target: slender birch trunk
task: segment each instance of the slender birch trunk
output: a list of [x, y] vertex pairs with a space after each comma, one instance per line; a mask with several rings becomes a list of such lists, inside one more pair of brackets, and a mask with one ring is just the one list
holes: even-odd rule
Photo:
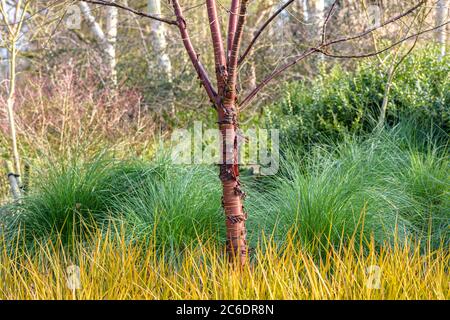
[[80, 2], [79, 4], [81, 12], [83, 15], [88, 25], [98, 44], [103, 52], [103, 59], [110, 75], [110, 82], [113, 87], [116, 87], [117, 83], [116, 64], [116, 53], [115, 48], [117, 33], [117, 8], [110, 6], [107, 9], [107, 32], [105, 33], [98, 22], [96, 20], [88, 4], [84, 2]]
[[[449, 0], [440, 0], [437, 2], [436, 9], [436, 26], [442, 25], [446, 20], [448, 18], [449, 6]], [[443, 57], [446, 55], [447, 37], [447, 26], [444, 26], [436, 30], [436, 37], [440, 47], [440, 56]]]
[[[106, 30], [105, 34], [106, 36], [106, 40], [108, 44], [105, 49], [106, 53], [106, 58], [108, 62], [108, 66], [111, 76], [111, 82], [114, 87], [118, 86], [117, 85], [117, 72], [116, 67], [117, 63], [116, 58], [116, 48], [118, 28], [118, 9], [112, 6], [106, 7]], [[112, 0], [113, 3], [116, 0]]]
[[[166, 28], [162, 22], [155, 20], [150, 21], [151, 26], [151, 30], [152, 44], [157, 55], [158, 62], [158, 66], [163, 72], [169, 82], [172, 82], [172, 66], [171, 61], [167, 53]], [[148, 0], [148, 8], [149, 14], [156, 16], [161, 16], [161, 0]]]
[[8, 181], [10, 186], [10, 190], [13, 200], [17, 200], [20, 198], [21, 194], [19, 184], [17, 177], [18, 176], [14, 172], [13, 166], [11, 165], [9, 161], [4, 161], [5, 168], [7, 173]]
[[302, 3], [303, 14], [303, 18], [305, 22], [308, 22], [310, 18], [310, 11], [309, 0], [300, 0]]
[[[166, 28], [163, 22], [155, 20], [150, 21], [151, 29], [151, 38], [153, 47], [155, 52], [157, 56], [157, 64], [159, 69], [164, 75], [166, 81], [172, 86], [173, 77], [172, 72], [172, 64], [169, 56], [167, 52]], [[156, 16], [161, 16], [161, 0], [148, 0], [148, 8], [149, 14]], [[170, 88], [169, 97], [169, 102], [170, 112], [172, 115], [175, 114], [175, 105], [173, 100], [174, 96], [172, 88]]]
[[20, 158], [18, 148], [16, 128], [14, 114], [15, 91], [16, 79], [16, 60], [17, 54], [16, 41], [12, 40], [10, 44], [9, 53], [8, 51], [9, 59], [9, 69], [8, 73], [9, 79], [8, 93], [7, 104], [7, 111], [10, 130], [11, 136], [13, 159], [14, 157], [14, 164], [15, 174], [17, 175], [18, 185], [20, 185], [20, 177], [21, 173]]
[[0, 82], [6, 79], [8, 79], [8, 71], [9, 67], [8, 58], [8, 50], [5, 48], [0, 48]]
[[11, 137], [11, 146], [15, 172], [14, 176], [19, 187], [21, 184], [20, 180], [21, 168], [20, 159], [18, 147], [16, 128], [14, 113], [14, 108], [16, 93], [15, 94], [16, 82], [16, 69], [18, 49], [18, 41], [20, 40], [22, 28], [23, 27], [29, 2], [23, 2], [20, 0], [12, 4], [2, 0], [0, 4], [0, 11], [4, 25], [7, 31], [3, 40], [7, 43], [8, 67], [8, 85], [7, 110], [8, 119]]
[[317, 39], [316, 40], [320, 37], [321, 33], [322, 25], [324, 20], [325, 8], [325, 1], [323, 0], [315, 0], [313, 5], [314, 7], [314, 11], [312, 17], [312, 24], [314, 35], [314, 39]]

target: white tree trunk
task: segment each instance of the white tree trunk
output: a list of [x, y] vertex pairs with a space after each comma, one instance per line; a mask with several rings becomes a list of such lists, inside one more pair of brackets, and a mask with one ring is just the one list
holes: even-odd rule
[[[108, 63], [109, 65], [109, 69], [111, 73], [111, 77], [113, 85], [115, 86], [117, 85], [116, 56], [116, 47], [118, 28], [118, 8], [110, 6], [106, 7], [106, 38], [108, 45], [106, 50]], [[115, 3], [115, 0], [111, 1]]]
[[8, 93], [6, 107], [11, 137], [11, 142], [12, 156], [14, 160], [15, 180], [20, 187], [20, 181], [21, 168], [16, 131], [16, 127], [14, 113], [14, 108], [16, 95], [15, 91], [16, 85], [16, 70], [18, 54], [21, 50], [25, 50], [28, 45], [28, 41], [25, 35], [28, 30], [25, 25], [26, 19], [28, 18], [27, 11], [29, 3], [15, 2], [9, 2], [2, 0], [0, 3], [0, 14], [3, 25], [3, 29], [1, 33], [1, 39], [7, 47], [6, 54], [3, 50], [3, 58], [5, 58], [8, 64], [6, 74], [8, 82]]
[[[152, 43], [155, 51], [158, 57], [158, 67], [162, 70], [165, 75], [167, 80], [171, 82], [172, 80], [172, 66], [171, 61], [166, 51], [167, 51], [166, 31], [163, 23], [155, 20], [150, 20], [151, 27], [151, 31]], [[148, 8], [149, 14], [157, 16], [161, 16], [161, 0], [148, 0]]]
[[113, 10], [109, 6], [107, 9], [107, 30], [106, 35], [93, 15], [90, 8], [86, 2], [80, 2], [79, 5], [82, 13], [88, 25], [96, 40], [103, 52], [104, 60], [109, 72], [112, 85], [117, 86], [116, 66], [116, 60], [115, 45], [117, 33], [117, 9]]
[[314, 32], [315, 37], [316, 37], [320, 36], [322, 29], [322, 25], [324, 21], [325, 1], [323, 0], [316, 0], [314, 1], [313, 2], [313, 8], [312, 21]]
[[[0, 48], [0, 82], [1, 82], [6, 79], [8, 79], [8, 71], [9, 67], [8, 58], [8, 52], [6, 48]], [[0, 41], [2, 40], [0, 37]]]
[[[276, 34], [284, 40], [288, 37], [290, 37], [289, 30], [287, 30], [287, 26], [289, 25], [290, 16], [287, 10], [283, 10], [278, 16], [276, 20], [276, 25], [277, 27]], [[273, 9], [273, 13], [274, 13], [285, 3], [281, 2], [277, 3], [275, 1], [275, 5]]]
[[[449, 0], [440, 0], [437, 2], [436, 9], [436, 26], [442, 25], [448, 18], [449, 4]], [[440, 57], [444, 57], [446, 53], [447, 38], [446, 36], [447, 30], [446, 26], [444, 26], [436, 30], [436, 37], [438, 42], [440, 46]]]
[[301, 0], [302, 4], [303, 12], [303, 18], [305, 22], [309, 21], [310, 17], [310, 13], [309, 2], [308, 0]]

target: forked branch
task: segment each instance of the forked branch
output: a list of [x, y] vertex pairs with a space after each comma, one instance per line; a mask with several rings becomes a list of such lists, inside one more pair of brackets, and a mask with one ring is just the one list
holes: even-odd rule
[[195, 69], [199, 78], [209, 97], [211, 101], [216, 105], [217, 99], [217, 94], [213, 87], [211, 82], [205, 69], [199, 60], [198, 55], [195, 50], [192, 44], [187, 28], [185, 19], [184, 19], [182, 10], [179, 4], [178, 0], [172, 0], [172, 3], [175, 15], [177, 19], [177, 25], [179, 29], [184, 46]]
[[412, 7], [408, 10], [398, 15], [391, 18], [380, 24], [377, 24], [361, 33], [357, 34], [353, 36], [343, 37], [329, 42], [324, 44], [328, 46], [343, 42], [359, 39], [375, 31], [395, 22], [412, 13], [422, 6], [427, 1], [423, 0], [419, 2], [419, 3]]
[[338, 0], [335, 0], [328, 11], [328, 12], [325, 19], [323, 24], [321, 37], [322, 41], [321, 43], [325, 43], [326, 41], [326, 32], [328, 23], [334, 12], [334, 10], [337, 4]]
[[377, 51], [363, 54], [355, 55], [344, 55], [334, 54], [318, 48], [316, 48], [317, 50], [316, 51], [321, 53], [327, 56], [335, 58], [349, 58], [347, 59], [356, 58], [365, 58], [374, 56], [385, 52], [410, 39], [419, 37], [420, 35], [433, 31], [442, 27], [445, 26], [450, 23], [450, 21], [448, 21], [432, 28], [426, 29], [412, 35], [405, 37], [398, 41], [397, 41], [386, 47]]

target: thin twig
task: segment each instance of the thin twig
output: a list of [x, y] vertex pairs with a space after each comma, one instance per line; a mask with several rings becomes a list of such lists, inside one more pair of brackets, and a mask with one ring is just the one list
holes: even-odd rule
[[382, 53], [394, 47], [403, 42], [427, 32], [429, 32], [439, 28], [448, 23], [429, 29], [423, 31], [408, 37], [404, 38], [381, 50], [365, 54], [345, 55], [337, 55], [326, 51], [326, 48], [338, 43], [341, 43], [362, 38], [374, 31], [392, 23], [412, 13], [425, 3], [425, 1], [420, 1], [420, 2], [408, 10], [399, 15], [396, 16], [379, 25], [373, 27], [363, 32], [353, 36], [344, 37], [321, 44], [317, 47], [310, 48], [306, 50], [301, 54], [295, 57], [283, 66], [275, 70], [270, 74], [254, 89], [243, 100], [240, 104], [240, 109], [242, 110], [247, 106], [260, 90], [276, 77], [299, 62], [312, 54], [319, 52], [327, 56], [337, 58], [364, 58], [374, 56]]
[[334, 9], [337, 4], [337, 0], [335, 0], [329, 10], [323, 24], [322, 33], [322, 37], [321, 35], [322, 40], [321, 42], [322, 44], [325, 43], [326, 39], [326, 31], [327, 25], [332, 15]]
[[79, 0], [82, 2], [107, 6], [111, 6], [131, 12], [139, 16], [140, 16], [155, 20], [172, 25], [177, 25], [177, 21], [159, 17], [154, 15], [151, 15], [141, 11], [116, 3], [104, 0]]
[[199, 78], [207, 93], [211, 101], [216, 105], [217, 101], [217, 94], [212, 85], [212, 84], [204, 67], [199, 60], [198, 55], [195, 50], [192, 43], [186, 26], [186, 22], [183, 15], [181, 7], [178, 0], [172, 0], [173, 9], [177, 18], [177, 23], [184, 46], [195, 69]]
[[327, 56], [335, 58], [349, 58], [347, 59], [356, 58], [365, 58], [374, 56], [385, 52], [402, 43], [403, 42], [429, 32], [440, 28], [450, 23], [450, 21], [447, 21], [447, 22], [432, 28], [421, 31], [410, 36], [404, 38], [380, 50], [364, 54], [354, 55], [339, 55], [327, 52], [317, 48], [317, 51]]
[[265, 22], [255, 33], [255, 34], [245, 51], [239, 59], [238, 64], [239, 65], [242, 63], [251, 50], [253, 46], [261, 34], [270, 23], [285, 9], [291, 4], [295, 1], [294, 0], [290, 0], [281, 7], [267, 20]]

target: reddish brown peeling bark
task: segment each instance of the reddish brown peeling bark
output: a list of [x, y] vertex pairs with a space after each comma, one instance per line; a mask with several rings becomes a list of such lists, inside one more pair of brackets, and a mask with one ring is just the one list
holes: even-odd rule
[[238, 16], [239, 5], [240, 1], [238, 0], [232, 0], [230, 10], [229, 22], [228, 27], [227, 48], [227, 58], [229, 59], [231, 54], [232, 44], [233, 46], [234, 36], [236, 31]]
[[212, 43], [214, 51], [215, 65], [215, 69], [219, 96], [222, 95], [227, 76], [226, 64], [226, 60], [224, 48], [222, 38], [218, 15], [217, 13], [216, 0], [206, 0], [207, 9], [212, 39]]
[[219, 120], [219, 126], [222, 134], [223, 142], [223, 157], [224, 161], [220, 167], [220, 178], [222, 182], [223, 190], [223, 205], [226, 217], [227, 235], [227, 250], [231, 257], [237, 258], [242, 266], [246, 263], [248, 256], [248, 248], [246, 240], [247, 233], [245, 223], [247, 219], [243, 204], [245, 194], [242, 190], [239, 178], [238, 151], [238, 134], [237, 136], [238, 122], [237, 89], [237, 58], [239, 53], [246, 16], [247, 6], [248, 0], [243, 0], [239, 1], [232, 1], [227, 42], [228, 47], [227, 52], [228, 63], [226, 73], [227, 75], [223, 90], [221, 89], [223, 105], [218, 108]]
[[227, 251], [232, 261], [237, 259], [241, 266], [246, 264], [248, 252], [246, 238], [246, 230], [245, 223], [247, 216], [244, 210], [243, 201], [245, 197], [245, 193], [241, 190], [241, 185], [239, 179], [238, 150], [237, 122], [236, 119], [237, 115], [236, 108], [232, 105], [227, 105], [224, 110], [219, 112], [219, 126], [222, 137], [222, 157], [220, 167], [220, 179], [222, 183], [223, 191], [222, 204], [226, 218], [227, 240]]
[[248, 0], [242, 0], [240, 6], [239, 11], [239, 15], [238, 19], [236, 23], [236, 27], [233, 39], [233, 43], [231, 49], [228, 68], [228, 78], [226, 90], [226, 99], [234, 104], [237, 99], [236, 92], [237, 94], [237, 82], [238, 66], [238, 62], [239, 52], [242, 40], [244, 26], [246, 21], [247, 8]]

